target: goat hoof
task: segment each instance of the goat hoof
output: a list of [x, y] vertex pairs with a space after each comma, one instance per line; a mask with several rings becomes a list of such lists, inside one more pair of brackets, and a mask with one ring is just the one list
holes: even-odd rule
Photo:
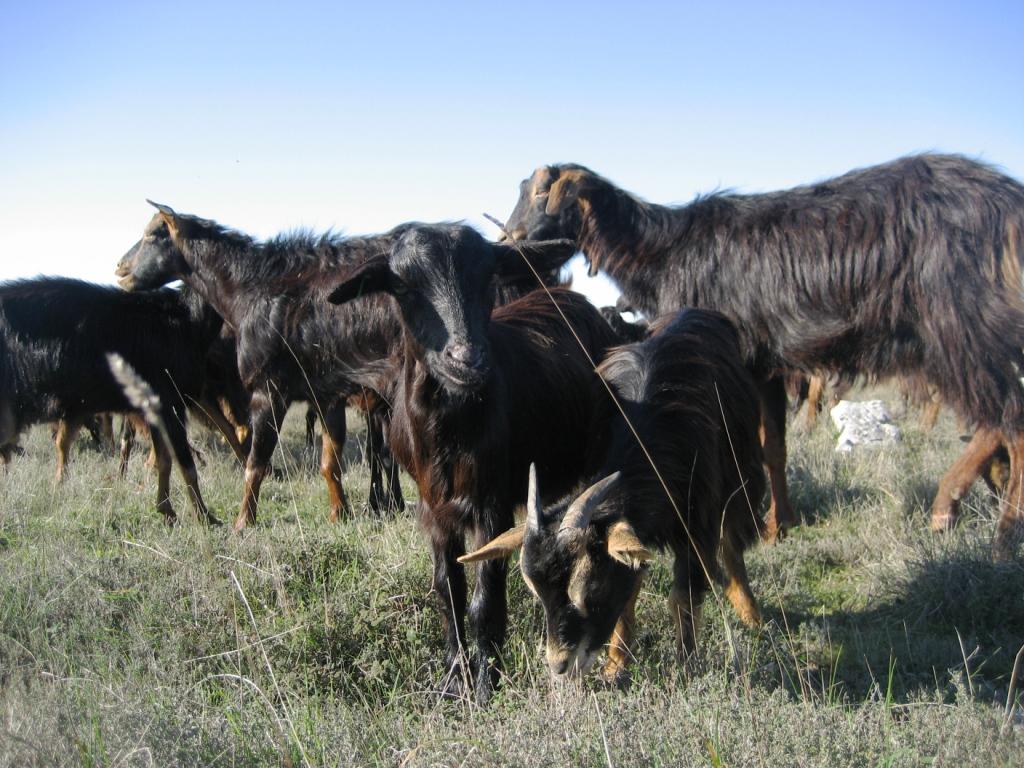
[[766, 544], [772, 545], [780, 543], [785, 539], [789, 529], [789, 526], [777, 526], [769, 523], [762, 529], [762, 541]]
[[930, 523], [930, 530], [937, 533], [943, 533], [952, 531], [955, 527], [958, 521], [958, 516], [950, 510], [945, 512], [933, 513]]
[[436, 687], [439, 695], [441, 699], [450, 699], [454, 700], [463, 699], [465, 695], [468, 671], [461, 665], [455, 665], [450, 667], [448, 672], [440, 681]]
[[609, 662], [602, 670], [600, 674], [600, 679], [606, 686], [620, 690], [628, 690], [632, 681], [632, 676], [629, 670], [625, 667], [618, 663]]

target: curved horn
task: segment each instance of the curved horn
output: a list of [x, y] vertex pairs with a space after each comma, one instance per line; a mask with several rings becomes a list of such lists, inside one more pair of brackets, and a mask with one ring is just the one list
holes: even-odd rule
[[527, 529], [531, 532], [536, 532], [540, 530], [542, 526], [542, 511], [537, 480], [536, 465], [531, 463], [529, 469], [528, 493], [527, 504]]
[[589, 524], [593, 514], [612, 488], [621, 477], [621, 472], [617, 471], [592, 485], [579, 496], [570, 506], [559, 528], [560, 533], [568, 530], [585, 529]]

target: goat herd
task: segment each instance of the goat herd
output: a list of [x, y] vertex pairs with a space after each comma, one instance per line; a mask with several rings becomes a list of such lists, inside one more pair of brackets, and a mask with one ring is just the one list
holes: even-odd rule
[[[173, 455], [200, 521], [216, 522], [203, 501], [185, 429], [186, 409], [202, 414], [222, 430], [246, 465], [237, 530], [252, 524], [284, 415], [292, 401], [310, 402], [323, 425], [322, 474], [328, 487], [332, 521], [348, 513], [339, 457], [346, 435], [346, 403], [366, 410], [376, 452], [370, 506], [403, 506], [392, 468], [396, 459], [418, 486], [420, 519], [433, 551], [433, 579], [446, 637], [446, 693], [472, 682], [477, 698], [485, 701], [497, 684], [506, 623], [506, 556], [519, 548], [522, 575], [547, 615], [547, 661], [554, 675], [583, 674], [607, 643], [606, 678], [622, 678], [633, 639], [633, 606], [652, 553], [668, 549], [675, 556], [670, 606], [681, 655], [694, 652], [702, 600], [716, 578], [743, 622], [755, 626], [761, 618], [744, 567], [744, 551], [760, 537], [774, 540], [793, 524], [785, 477], [786, 374], [895, 377], [929, 386], [975, 430], [973, 439], [939, 484], [930, 519], [935, 530], [955, 525], [961, 496], [989, 464], [1008, 461], [993, 555], [1011, 558], [1024, 522], [1024, 284], [1024, 186], [990, 167], [958, 156], [918, 155], [786, 191], [757, 195], [712, 194], [675, 209], [646, 203], [578, 164], [542, 167], [525, 180], [500, 242], [489, 242], [467, 225], [406, 223], [375, 237], [284, 235], [262, 242], [162, 205], [116, 268], [123, 291], [62, 278], [39, 278], [0, 285], [0, 452], [6, 464], [17, 450], [19, 433], [34, 422], [61, 421], [56, 434], [61, 466], [76, 430], [94, 414], [134, 411], [108, 367], [106, 353], [119, 353], [157, 394], [164, 441], [153, 439], [159, 482], [156, 508], [173, 522], [167, 484]], [[577, 250], [621, 287], [625, 302], [653, 320], [647, 328], [627, 325], [616, 312], [607, 317], [557, 279], [559, 269]], [[466, 633], [467, 591], [464, 563], [479, 563]], [[525, 504], [525, 522], [516, 527], [514, 511]], [[762, 518], [765, 474], [771, 503]], [[161, 288], [181, 279], [181, 291]]]

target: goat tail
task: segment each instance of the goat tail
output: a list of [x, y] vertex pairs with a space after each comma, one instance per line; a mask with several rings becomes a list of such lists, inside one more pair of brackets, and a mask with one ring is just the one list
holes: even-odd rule
[[151, 429], [154, 440], [161, 440], [168, 453], [172, 453], [165, 424], [161, 413], [162, 407], [159, 397], [147, 381], [141, 377], [123, 357], [116, 353], [107, 353], [108, 364], [115, 380], [121, 387], [131, 406], [139, 411]]

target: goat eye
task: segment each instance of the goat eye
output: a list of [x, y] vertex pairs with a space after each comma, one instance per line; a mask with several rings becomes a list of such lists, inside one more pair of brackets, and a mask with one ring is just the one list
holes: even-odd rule
[[402, 296], [408, 294], [409, 290], [407, 286], [403, 283], [396, 281], [391, 286], [392, 291], [395, 295]]

